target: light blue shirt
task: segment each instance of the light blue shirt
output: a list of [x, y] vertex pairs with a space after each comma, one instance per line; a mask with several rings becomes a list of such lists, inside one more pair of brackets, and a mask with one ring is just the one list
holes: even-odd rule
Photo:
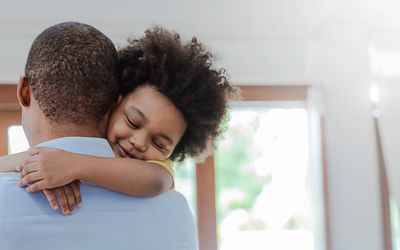
[[[173, 190], [168, 191], [156, 197], [148, 198], [132, 197], [98, 187], [88, 183], [83, 183], [81, 187], [83, 207], [75, 209], [73, 216], [65, 216], [58, 210], [53, 212], [42, 192], [29, 193], [15, 185], [19, 179], [17, 173], [0, 173], [0, 250], [20, 250], [31, 249], [50, 250], [54, 249], [61, 250], [158, 250], [198, 249], [198, 245], [194, 221], [186, 200], [181, 194]], [[105, 139], [80, 137], [63, 137], [37, 145], [62, 149], [68, 151], [99, 156], [114, 157], [113, 151]]]

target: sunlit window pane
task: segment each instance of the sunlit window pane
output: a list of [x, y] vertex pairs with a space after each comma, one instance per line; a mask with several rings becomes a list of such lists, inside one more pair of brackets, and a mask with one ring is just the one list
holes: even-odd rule
[[313, 236], [311, 229], [311, 205], [308, 178], [307, 180], [309, 166], [308, 162], [309, 148], [307, 113], [305, 109], [297, 108], [237, 107], [231, 112], [230, 121], [224, 138], [219, 141], [216, 156], [216, 189], [219, 250], [250, 249], [310, 250], [314, 249]]
[[400, 250], [400, 222], [399, 209], [394, 199], [391, 199], [390, 202], [391, 221], [392, 231], [392, 237], [393, 249], [396, 250]]
[[11, 154], [21, 152], [26, 150], [30, 147], [24, 133], [22, 126], [10, 126], [8, 129], [8, 150], [9, 154]]
[[175, 172], [175, 190], [184, 195], [194, 216], [196, 214], [196, 181], [195, 174], [196, 176], [195, 168], [196, 166], [194, 161], [190, 159], [186, 159], [183, 163], [175, 164], [174, 168]]

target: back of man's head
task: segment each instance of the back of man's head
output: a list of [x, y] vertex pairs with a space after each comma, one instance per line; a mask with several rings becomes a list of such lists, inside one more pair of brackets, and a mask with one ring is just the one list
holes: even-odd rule
[[118, 93], [118, 58], [116, 50], [110, 39], [93, 27], [85, 24], [73, 22], [66, 22], [48, 28], [38, 35], [31, 47], [25, 68], [25, 73], [34, 96], [38, 103], [40, 109], [50, 123], [58, 125], [70, 124], [97, 127], [111, 107], [116, 101]]

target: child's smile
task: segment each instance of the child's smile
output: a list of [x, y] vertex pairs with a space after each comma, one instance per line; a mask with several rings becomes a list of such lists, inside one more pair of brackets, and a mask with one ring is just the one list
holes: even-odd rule
[[141, 160], [141, 159], [131, 152], [124, 147], [122, 146], [118, 143], [117, 150], [117, 156], [121, 157], [122, 158], [132, 158]]

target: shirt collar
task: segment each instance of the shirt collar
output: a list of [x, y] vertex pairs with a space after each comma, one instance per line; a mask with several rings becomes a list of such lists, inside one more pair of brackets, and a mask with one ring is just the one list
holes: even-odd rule
[[71, 152], [76, 153], [87, 154], [97, 156], [111, 157], [115, 157], [111, 147], [106, 139], [102, 138], [88, 137], [62, 137], [44, 142], [37, 145], [36, 147], [47, 147], [60, 149]]

